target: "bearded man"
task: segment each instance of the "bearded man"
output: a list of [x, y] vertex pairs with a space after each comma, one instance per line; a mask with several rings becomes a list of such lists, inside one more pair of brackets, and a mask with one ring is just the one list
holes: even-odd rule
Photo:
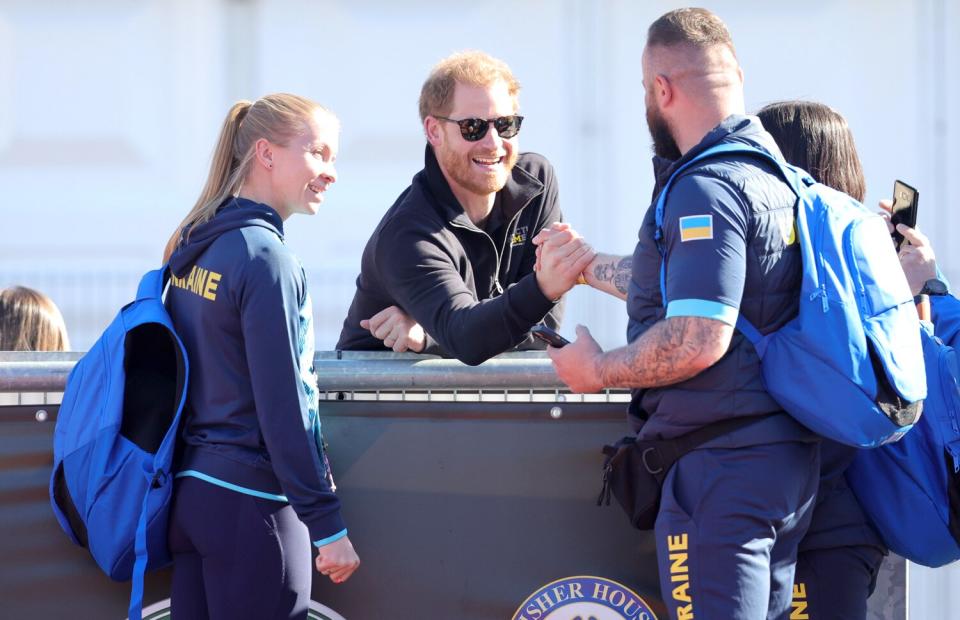
[[[667, 13], [651, 24], [641, 61], [647, 122], [654, 145], [655, 190], [631, 258], [600, 253], [583, 275], [591, 286], [625, 300], [628, 315], [627, 346], [604, 352], [583, 325], [577, 328], [578, 339], [564, 348], [548, 350], [560, 378], [576, 392], [596, 392], [608, 387], [633, 389], [627, 417], [640, 440], [672, 440], [710, 427], [720, 435], [683, 454], [666, 473], [655, 528], [661, 591], [670, 618], [739, 620], [786, 619], [790, 615], [798, 546], [810, 523], [819, 479], [819, 438], [792, 418], [766, 391], [757, 351], [737, 328], [740, 315], [762, 333], [774, 332], [798, 313], [802, 260], [794, 231], [796, 196], [772, 165], [751, 155], [728, 153], [693, 161], [715, 146], [747, 144], [782, 159], [776, 143], [757, 118], [744, 114], [743, 75], [728, 28], [718, 16], [702, 8], [681, 8]], [[662, 225], [657, 225], [657, 201], [675, 172], [677, 176], [664, 200]], [[565, 225], [540, 232], [534, 242], [547, 243], [553, 233], [570, 229]]]

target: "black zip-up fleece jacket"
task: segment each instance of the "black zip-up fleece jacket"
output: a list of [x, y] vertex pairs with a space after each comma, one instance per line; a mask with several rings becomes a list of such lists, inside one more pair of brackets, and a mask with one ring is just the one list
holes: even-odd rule
[[415, 175], [412, 182], [383, 217], [364, 249], [356, 291], [336, 347], [340, 350], [386, 350], [384, 344], [359, 324], [392, 304], [401, 308], [424, 328], [427, 335], [426, 353], [438, 353], [474, 365], [512, 348], [544, 348], [527, 335], [530, 328], [542, 321], [553, 328], [558, 328], [563, 308], [545, 297], [534, 278], [535, 248], [531, 241], [540, 229], [562, 220], [554, 171], [544, 156], [523, 152], [497, 199], [485, 232], [472, 223], [452, 192], [440, 168], [431, 146], [426, 147], [425, 168]]

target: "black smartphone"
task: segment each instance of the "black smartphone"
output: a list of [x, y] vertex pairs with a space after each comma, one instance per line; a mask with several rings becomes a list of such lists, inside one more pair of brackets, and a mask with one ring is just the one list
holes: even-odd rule
[[530, 331], [530, 334], [536, 338], [556, 348], [561, 348], [570, 342], [552, 329], [542, 324], [534, 326]]
[[891, 211], [891, 221], [894, 227], [892, 235], [896, 248], [899, 249], [904, 240], [903, 235], [896, 231], [896, 225], [901, 223], [911, 228], [916, 228], [918, 203], [918, 191], [909, 185], [897, 179], [894, 186], [893, 203]]

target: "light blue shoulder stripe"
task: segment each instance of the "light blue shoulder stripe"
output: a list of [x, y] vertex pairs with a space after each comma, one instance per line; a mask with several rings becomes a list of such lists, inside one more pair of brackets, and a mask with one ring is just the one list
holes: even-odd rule
[[699, 299], [682, 299], [670, 301], [667, 306], [666, 317], [693, 316], [718, 320], [735, 327], [739, 313], [738, 309], [719, 302]]
[[271, 494], [242, 487], [216, 478], [194, 470], [187, 470], [176, 473], [176, 478], [187, 477], [192, 477], [197, 478], [209, 483], [237, 492], [264, 499], [284, 502], [288, 502], [287, 496], [282, 495]]
[[346, 528], [335, 534], [320, 540], [313, 542], [314, 546], [319, 547], [329, 544], [338, 540], [346, 536], [348, 531]]

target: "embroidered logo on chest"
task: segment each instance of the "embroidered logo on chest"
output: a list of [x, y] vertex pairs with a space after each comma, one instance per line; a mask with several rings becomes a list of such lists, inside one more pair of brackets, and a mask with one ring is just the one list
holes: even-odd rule
[[527, 235], [528, 227], [526, 226], [518, 226], [514, 233], [512, 234], [511, 238], [510, 247], [515, 247], [524, 243], [527, 239], [528, 233]]

